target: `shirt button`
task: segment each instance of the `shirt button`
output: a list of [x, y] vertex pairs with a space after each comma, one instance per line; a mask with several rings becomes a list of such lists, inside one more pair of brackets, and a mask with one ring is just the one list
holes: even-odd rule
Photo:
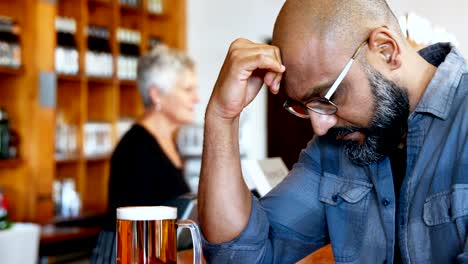
[[385, 206], [385, 207], [389, 205], [390, 203], [391, 202], [387, 199], [385, 197], [382, 201], [383, 206]]
[[338, 195], [336, 194], [332, 196], [332, 198], [333, 202], [337, 202], [338, 198]]

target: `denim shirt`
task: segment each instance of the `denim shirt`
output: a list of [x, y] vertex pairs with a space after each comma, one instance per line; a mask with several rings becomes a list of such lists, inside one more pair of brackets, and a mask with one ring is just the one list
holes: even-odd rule
[[252, 209], [248, 224], [239, 236], [230, 242], [215, 244], [204, 241], [205, 256], [210, 263], [293, 263], [331, 242], [335, 263], [392, 263], [396, 238], [401, 251], [403, 262], [429, 264], [468, 263], [468, 149], [467, 145], [468, 119], [468, 67], [458, 50], [447, 44], [435, 44], [419, 53], [428, 61], [438, 67], [437, 71], [416, 108], [408, 117], [407, 148], [407, 168], [399, 199], [398, 215], [395, 211], [395, 198], [390, 162], [388, 158], [378, 163], [363, 167], [355, 166], [344, 154], [342, 147], [317, 137], [310, 142], [285, 180], [259, 201], [252, 197]]

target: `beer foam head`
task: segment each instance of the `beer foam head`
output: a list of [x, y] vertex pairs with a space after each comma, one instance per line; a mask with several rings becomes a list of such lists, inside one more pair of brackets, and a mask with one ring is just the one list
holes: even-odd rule
[[117, 219], [122, 220], [129, 220], [136, 221], [143, 220], [141, 221], [152, 220], [162, 220], [177, 219], [177, 208], [173, 207], [159, 206], [150, 206], [148, 207], [123, 207], [117, 208]]

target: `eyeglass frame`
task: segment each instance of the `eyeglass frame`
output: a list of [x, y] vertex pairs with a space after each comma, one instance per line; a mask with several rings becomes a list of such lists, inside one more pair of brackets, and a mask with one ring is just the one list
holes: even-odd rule
[[[358, 48], [354, 53], [349, 61], [343, 69], [338, 77], [328, 91], [324, 97], [315, 97], [311, 99], [304, 103], [290, 99], [287, 99], [283, 105], [283, 108], [292, 114], [296, 116], [301, 118], [308, 119], [309, 118], [309, 114], [306, 115], [298, 113], [289, 107], [291, 102], [302, 105], [306, 111], [309, 110], [319, 114], [326, 115], [331, 115], [335, 114], [338, 110], [338, 106], [330, 100], [330, 99], [336, 91], [339, 86], [347, 75], [353, 63], [359, 54], [362, 49], [367, 43], [368, 39], [364, 40]], [[317, 108], [313, 108], [308, 106], [311, 102], [316, 102], [320, 104], [327, 104], [334, 109], [332, 112], [324, 112]]]

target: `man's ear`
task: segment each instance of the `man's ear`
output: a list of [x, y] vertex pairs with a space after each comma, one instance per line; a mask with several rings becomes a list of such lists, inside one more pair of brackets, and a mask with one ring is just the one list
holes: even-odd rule
[[369, 48], [372, 53], [377, 55], [379, 62], [388, 66], [390, 70], [395, 70], [401, 67], [402, 61], [400, 44], [395, 34], [385, 27], [381, 27], [372, 31], [369, 38]]

